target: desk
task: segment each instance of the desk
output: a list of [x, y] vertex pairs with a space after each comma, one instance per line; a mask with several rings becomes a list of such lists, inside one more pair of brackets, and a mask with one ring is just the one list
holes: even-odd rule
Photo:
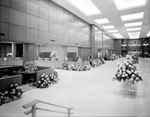
[[[19, 72], [21, 73], [23, 77], [22, 80], [22, 84], [27, 84], [28, 82], [30, 86], [31, 81], [32, 83], [36, 82], [36, 72]], [[33, 85], [34, 85], [34, 84], [33, 83]]]

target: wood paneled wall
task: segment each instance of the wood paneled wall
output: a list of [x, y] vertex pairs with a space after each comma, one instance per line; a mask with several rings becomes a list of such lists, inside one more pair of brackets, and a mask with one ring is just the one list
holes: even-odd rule
[[114, 49], [114, 39], [108, 35], [104, 33], [105, 32], [100, 29], [96, 27], [95, 28], [95, 52], [94, 56], [97, 57], [98, 49], [102, 49], [102, 55], [105, 56], [105, 50], [107, 49], [113, 51]]
[[121, 40], [120, 39], [116, 39], [115, 41], [114, 39], [114, 46], [115, 54], [119, 55], [123, 55], [122, 54], [121, 50], [122, 52], [121, 44]]
[[1, 0], [0, 3], [0, 33], [2, 33], [5, 35], [0, 37], [3, 40], [22, 42], [35, 43], [37, 43], [63, 45], [71, 46], [84, 47], [90, 47], [90, 25], [73, 14], [58, 5], [50, 0]]
[[[89, 49], [91, 49], [91, 25], [81, 19], [65, 9], [61, 7], [52, 1], [50, 0], [0, 0], [0, 33], [5, 34], [2, 36], [0, 36], [0, 39], [4, 41], [20, 42], [25, 43], [37, 44], [51, 46], [49, 45], [54, 45], [64, 47], [88, 48], [88, 52], [89, 54]], [[105, 47], [105, 43], [102, 42], [105, 40], [102, 34], [103, 33], [97, 34], [97, 31], [94, 36], [95, 40], [94, 42], [95, 44], [94, 50], [94, 54], [97, 55], [97, 51], [100, 47], [101, 48]], [[83, 52], [82, 52], [83, 56], [88, 56]], [[113, 44], [107, 44], [107, 41], [106, 43], [106, 44], [110, 46]], [[33, 53], [32, 49], [30, 52]], [[100, 32], [102, 32], [101, 29]], [[32, 57], [28, 58], [29, 59]]]

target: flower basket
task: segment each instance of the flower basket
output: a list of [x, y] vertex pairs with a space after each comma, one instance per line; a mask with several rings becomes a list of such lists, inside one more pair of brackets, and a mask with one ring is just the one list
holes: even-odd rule
[[27, 61], [24, 65], [25, 72], [31, 73], [36, 71], [37, 70], [37, 66], [34, 61]]
[[18, 84], [12, 84], [11, 86], [10, 84], [9, 90], [2, 93], [1, 91], [0, 94], [0, 104], [1, 106], [4, 102], [5, 103], [19, 99], [22, 95], [22, 93], [26, 92], [24, 90], [24, 88], [23, 90], [21, 86], [18, 86]]
[[53, 73], [48, 75], [44, 73], [42, 74], [40, 80], [38, 82], [38, 88], [48, 88], [50, 85], [55, 84], [57, 83], [59, 79], [58, 78], [58, 74], [54, 69], [54, 72]]
[[120, 82], [122, 81], [126, 81], [127, 79], [131, 81], [132, 85], [133, 84], [137, 82], [142, 81], [142, 78], [138, 71], [136, 66], [130, 61], [125, 61], [123, 64], [119, 63], [118, 63], [115, 75], [113, 79], [114, 80], [116, 80]]

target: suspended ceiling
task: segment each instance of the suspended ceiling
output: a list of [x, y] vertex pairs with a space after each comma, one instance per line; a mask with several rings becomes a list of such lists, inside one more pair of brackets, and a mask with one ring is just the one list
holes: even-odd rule
[[[146, 0], [144, 5], [143, 5], [136, 7], [132, 7], [128, 9], [124, 9], [118, 10], [117, 6], [115, 2], [119, 0], [89, 0], [100, 10], [101, 14], [91, 15], [90, 16], [85, 14], [78, 9], [74, 5], [69, 2], [71, 0], [53, 0], [53, 1], [71, 12], [81, 18], [87, 22], [91, 24], [94, 24], [104, 31], [109, 35], [114, 38], [117, 39], [116, 35], [115, 37], [114, 35], [119, 33], [122, 37], [117, 37], [119, 38], [124, 38], [133, 39], [128, 35], [133, 32], [139, 32], [139, 36], [135, 38], [147, 37], [150, 30], [150, 0]], [[134, 19], [127, 21], [122, 20], [121, 16], [126, 15], [128, 15], [138, 13], [142, 13], [143, 11], [143, 16], [142, 18]], [[104, 19], [102, 18], [107, 18], [109, 22], [110, 23], [100, 24], [97, 23], [93, 20], [100, 19]], [[126, 27], [125, 26], [126, 23], [132, 23], [134, 22], [140, 22], [142, 23], [140, 26]], [[118, 1], [125, 2], [131, 2], [136, 4], [137, 2], [135, 1], [144, 1], [142, 0], [120, 0]], [[109, 25], [113, 25], [114, 27], [114, 29], [104, 29], [103, 25], [104, 26], [108, 26]], [[139, 28], [140, 30], [137, 29], [136, 31], [127, 31], [128, 28]], [[108, 32], [111, 30], [117, 30], [117, 32]], [[79, 0], [80, 1], [87, 1], [85, 0]], [[74, 0], [74, 1], [78, 1], [78, 0]], [[130, 4], [127, 5], [130, 6]], [[134, 39], [134, 37], [132, 38]]]

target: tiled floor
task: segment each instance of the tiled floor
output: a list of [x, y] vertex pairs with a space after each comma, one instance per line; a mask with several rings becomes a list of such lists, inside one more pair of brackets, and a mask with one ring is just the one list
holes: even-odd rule
[[[92, 116], [90, 117], [97, 116], [129, 116], [140, 117], [145, 116], [150, 117], [150, 59], [144, 58], [145, 59], [140, 59], [140, 63], [139, 63], [138, 67], [141, 72], [144, 81], [143, 81], [132, 87], [137, 91], [129, 94], [125, 89], [125, 83], [120, 83], [116, 81], [112, 81], [112, 77], [113, 77], [117, 62], [123, 62], [125, 59], [121, 59], [113, 61], [109, 61], [97, 68], [94, 68], [89, 71], [78, 72], [74, 71], [57, 70], [59, 75], [60, 80], [57, 84], [53, 85], [46, 89], [33, 89], [28, 91], [24, 93], [21, 99], [0, 106], [0, 117], [7, 116], [19, 117], [26, 116], [32, 116], [23, 114], [26, 110], [22, 108], [22, 104], [23, 105], [35, 99], [37, 99], [56, 104], [68, 107], [74, 107], [73, 114], [72, 116], [77, 116], [75, 117], [84, 116]], [[37, 115], [42, 117], [45, 116], [52, 116], [59, 115], [61, 114], [56, 114], [49, 112], [37, 111]], [[37, 104], [38, 107], [48, 108], [48, 105]], [[50, 106], [49, 109], [53, 109]]]

